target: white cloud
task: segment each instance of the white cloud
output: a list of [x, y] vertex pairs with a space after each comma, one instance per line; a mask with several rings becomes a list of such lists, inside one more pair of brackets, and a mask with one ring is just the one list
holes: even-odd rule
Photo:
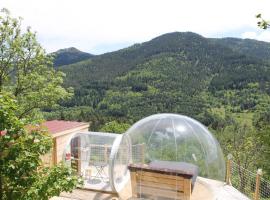
[[242, 38], [246, 38], [259, 40], [263, 41], [270, 42], [270, 31], [264, 31], [262, 32], [245, 32], [242, 34]]
[[267, 8], [270, 8], [270, 0], [264, 0], [259, 1], [253, 0], [206, 0], [202, 1], [198, 0], [0, 0], [0, 7], [7, 7], [14, 15], [24, 17], [24, 25], [29, 25], [38, 32], [40, 40], [48, 51], [53, 51], [63, 47], [74, 46], [86, 51], [101, 51], [94, 48], [103, 44], [113, 45], [123, 43], [127, 44], [145, 41], [164, 33], [175, 31], [191, 31], [196, 32], [205, 36], [215, 36], [224, 32], [232, 32], [240, 29], [244, 27], [256, 28], [256, 22], [255, 15], [260, 12], [264, 14], [266, 18], [270, 18]]
[[242, 34], [242, 38], [247, 39], [247, 38], [252, 39], [256, 39], [257, 35], [257, 33], [256, 32], [252, 32], [248, 31], [250, 32], [245, 32]]

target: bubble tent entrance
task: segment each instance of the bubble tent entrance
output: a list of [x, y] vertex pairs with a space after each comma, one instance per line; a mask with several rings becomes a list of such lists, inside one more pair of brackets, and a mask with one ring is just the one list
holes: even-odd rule
[[[119, 188], [128, 181], [128, 174], [126, 166], [128, 165], [128, 148], [123, 148], [119, 147], [120, 143], [122, 140], [122, 135], [118, 134], [111, 133], [95, 132], [84, 132], [75, 134], [70, 140], [64, 152], [63, 159], [67, 165], [74, 169], [80, 177], [81, 175], [84, 180], [83, 188], [111, 192], [117, 192], [116, 188]], [[117, 176], [117, 173], [113, 174], [113, 169], [117, 169], [116, 168], [124, 172], [124, 177], [122, 173], [121, 176]], [[121, 162], [115, 162], [116, 154]]]
[[129, 167], [131, 165], [137, 165], [150, 166], [153, 162], [162, 161], [187, 163], [198, 167], [199, 171], [199, 176], [223, 182], [225, 177], [225, 163], [222, 151], [218, 142], [205, 126], [193, 119], [182, 115], [174, 114], [156, 114], [143, 119], [136, 123], [124, 134], [101, 133], [95, 132], [79, 133], [72, 137], [64, 153], [64, 159], [67, 164], [76, 169], [78, 173], [84, 177], [85, 181], [84, 188], [115, 192], [119, 193], [130, 182], [131, 178]]

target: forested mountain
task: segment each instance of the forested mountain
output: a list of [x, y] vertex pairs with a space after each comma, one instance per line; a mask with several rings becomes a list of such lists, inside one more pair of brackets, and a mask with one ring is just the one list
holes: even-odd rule
[[77, 49], [73, 47], [69, 47], [71, 48], [61, 49], [51, 54], [54, 56], [54, 66], [57, 67], [62, 65], [66, 65], [74, 63], [88, 59], [94, 56], [94, 55], [84, 52], [80, 51]]
[[229, 38], [223, 38], [219, 39], [213, 39], [214, 42], [228, 47], [232, 49], [237, 52], [244, 54], [251, 57], [256, 57], [260, 59], [263, 59], [269, 62], [270, 60], [270, 47], [269, 43], [266, 42], [249, 39]]
[[217, 39], [208, 39], [194, 33], [188, 32], [183, 33], [176, 32], [163, 35], [144, 43], [134, 45], [121, 50], [92, 57], [86, 60], [68, 65], [58, 67], [67, 75], [65, 84], [74, 88], [75, 95], [71, 100], [62, 103], [62, 107], [53, 110], [45, 115], [49, 118], [76, 119], [87, 121], [92, 121], [92, 129], [99, 129], [104, 123], [115, 120], [128, 123], [132, 123], [137, 120], [154, 113], [169, 112], [185, 114], [203, 121], [207, 125], [213, 123], [211, 116], [212, 111], [216, 109], [224, 109], [234, 113], [257, 113], [262, 112], [268, 107], [270, 90], [270, 67], [268, 63], [269, 43], [231, 38]]

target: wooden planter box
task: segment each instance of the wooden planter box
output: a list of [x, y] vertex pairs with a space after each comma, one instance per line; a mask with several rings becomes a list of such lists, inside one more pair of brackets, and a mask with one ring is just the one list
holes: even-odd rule
[[192, 164], [185, 163], [181, 162], [157, 161], [153, 161], [148, 165], [137, 164], [132, 164], [128, 166], [131, 174], [132, 196], [135, 198], [140, 197], [144, 197], [152, 199], [170, 199], [185, 200], [189, 200], [191, 195], [192, 191], [198, 172], [198, 167]]

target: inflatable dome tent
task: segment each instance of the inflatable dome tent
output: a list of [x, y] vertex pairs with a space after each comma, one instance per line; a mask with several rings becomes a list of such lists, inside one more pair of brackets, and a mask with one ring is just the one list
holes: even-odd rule
[[[106, 190], [119, 192], [130, 183], [130, 166], [145, 166], [149, 171], [148, 166], [155, 165], [171, 168], [169, 167], [181, 163], [181, 166], [194, 168], [198, 176], [223, 182], [225, 177], [225, 163], [222, 151], [218, 142], [205, 126], [193, 119], [186, 116], [175, 114], [157, 114], [145, 118], [136, 123], [125, 133], [121, 135], [117, 134], [99, 133], [81, 133], [75, 136], [71, 139], [64, 156], [67, 163], [74, 168], [80, 168], [76, 171], [85, 177], [87, 183], [91, 188], [97, 181], [97, 185], [94, 189]], [[98, 182], [95, 178], [100, 179]]]

